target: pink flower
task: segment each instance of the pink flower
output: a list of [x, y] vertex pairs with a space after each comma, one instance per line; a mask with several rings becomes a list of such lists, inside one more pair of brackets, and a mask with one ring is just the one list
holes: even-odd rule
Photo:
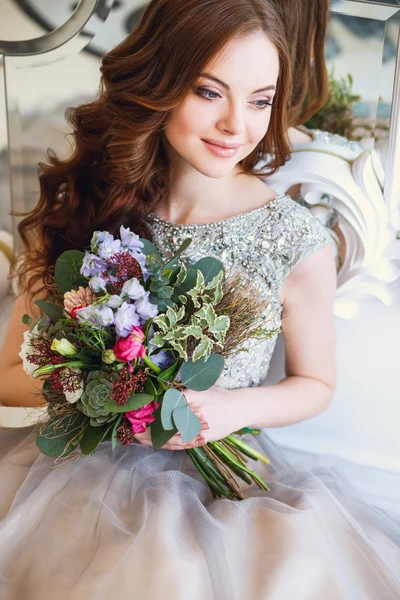
[[144, 332], [140, 326], [132, 326], [132, 332], [125, 338], [120, 338], [114, 346], [113, 349], [115, 355], [118, 360], [125, 362], [129, 362], [138, 356], [141, 358], [145, 355], [146, 349], [142, 343], [145, 338]]
[[132, 430], [134, 434], [143, 433], [146, 429], [146, 425], [154, 422], [155, 418], [153, 415], [154, 411], [158, 408], [159, 404], [155, 401], [152, 402], [139, 409], [133, 410], [125, 413], [125, 417], [131, 422], [132, 426]]

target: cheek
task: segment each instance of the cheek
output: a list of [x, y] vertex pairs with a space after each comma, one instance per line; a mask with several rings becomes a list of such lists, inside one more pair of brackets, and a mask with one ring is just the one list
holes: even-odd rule
[[165, 131], [167, 138], [178, 136], [184, 136], [195, 135], [203, 130], [210, 120], [210, 111], [206, 109], [205, 103], [198, 98], [192, 96], [185, 101], [180, 107], [173, 112], [166, 126]]
[[271, 118], [271, 112], [269, 111], [263, 118], [259, 118], [252, 120], [247, 129], [248, 135], [249, 143], [255, 146], [264, 138], [267, 132]]

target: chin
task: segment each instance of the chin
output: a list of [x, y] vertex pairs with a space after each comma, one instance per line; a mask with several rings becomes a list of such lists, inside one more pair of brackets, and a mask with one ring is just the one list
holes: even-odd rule
[[230, 174], [236, 166], [237, 162], [228, 162], [220, 164], [216, 161], [211, 162], [213, 163], [192, 163], [192, 167], [198, 171], [198, 172], [207, 177], [217, 179], [222, 178]]

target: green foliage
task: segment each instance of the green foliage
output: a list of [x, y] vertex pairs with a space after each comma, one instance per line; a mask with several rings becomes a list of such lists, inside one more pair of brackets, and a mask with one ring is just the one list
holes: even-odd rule
[[329, 73], [329, 95], [327, 103], [305, 124], [309, 129], [319, 129], [324, 130], [347, 137], [349, 139], [354, 139], [354, 131], [357, 127], [352, 110], [353, 105], [360, 101], [361, 97], [353, 92], [353, 78], [350, 74], [337, 80], [334, 77], [334, 72]]
[[58, 458], [68, 456], [77, 447], [82, 430], [84, 430], [85, 422], [87, 419], [82, 413], [75, 411], [61, 417], [54, 416], [40, 430], [37, 436], [36, 443], [40, 451], [45, 454], [54, 458]]
[[136, 410], [141, 408], [150, 403], [154, 399], [153, 395], [142, 393], [136, 393], [131, 395], [126, 404], [120, 405], [116, 404], [113, 400], [107, 399], [104, 405], [104, 410], [111, 414], [120, 413], [124, 413], [132, 410]]
[[151, 431], [151, 437], [153, 448], [157, 450], [158, 449], [163, 447], [177, 432], [175, 426], [169, 430], [165, 430], [162, 425], [161, 414], [161, 406], [159, 406], [154, 413], [155, 421], [150, 425]]
[[201, 430], [201, 423], [199, 419], [190, 408], [191, 407], [187, 406], [182, 407], [178, 407], [174, 409], [173, 414], [173, 419], [174, 423], [180, 434], [183, 443], [187, 443], [191, 441], [197, 437]]
[[57, 259], [55, 267], [55, 279], [58, 286], [63, 293], [73, 290], [77, 290], [80, 286], [87, 287], [88, 280], [79, 273], [82, 266], [84, 255], [84, 253], [76, 250], [70, 250], [61, 254], [59, 258]]
[[36, 300], [35, 303], [42, 311], [44, 313], [49, 317], [54, 324], [58, 322], [59, 320], [64, 318], [64, 313], [63, 308], [57, 305], [48, 302], [44, 300]]
[[162, 425], [165, 430], [170, 430], [174, 428], [174, 423], [172, 417], [174, 410], [179, 407], [183, 408], [187, 406], [187, 404], [184, 395], [178, 390], [173, 388], [166, 391], [163, 398], [161, 406], [161, 419]]
[[99, 444], [105, 439], [107, 435], [114, 427], [114, 422], [103, 427], [93, 427], [90, 425], [87, 426], [84, 431], [82, 437], [80, 441], [80, 447], [83, 455], [87, 455], [93, 453]]
[[[222, 284], [224, 272], [219, 261], [210, 258], [199, 262], [206, 275], [200, 269], [196, 271], [182, 267], [176, 275], [175, 283], [188, 300], [179, 307], [175, 304], [166, 310], [165, 314], [160, 315], [152, 321], [158, 328], [151, 342], [159, 348], [170, 345], [184, 361], [188, 362], [188, 343], [189, 339], [194, 346], [192, 357], [193, 362], [203, 358], [207, 359], [215, 346], [223, 347], [226, 334], [230, 324], [229, 316], [218, 316], [215, 311], [214, 306], [218, 304], [223, 297]], [[187, 308], [188, 301], [194, 310], [191, 315]], [[191, 279], [190, 286], [186, 289], [188, 275]], [[196, 273], [195, 281], [191, 273]]]
[[188, 388], [197, 391], [204, 391], [210, 388], [217, 381], [221, 374], [224, 366], [224, 358], [217, 354], [211, 354], [206, 361], [203, 357], [194, 363], [191, 359], [183, 365], [181, 372], [182, 384]]

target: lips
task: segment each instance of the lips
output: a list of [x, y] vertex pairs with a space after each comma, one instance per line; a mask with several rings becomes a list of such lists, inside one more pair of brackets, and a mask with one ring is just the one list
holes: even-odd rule
[[215, 140], [202, 139], [203, 143], [208, 150], [219, 157], [230, 158], [234, 156], [242, 145], [243, 144], [236, 144], [223, 142]]

